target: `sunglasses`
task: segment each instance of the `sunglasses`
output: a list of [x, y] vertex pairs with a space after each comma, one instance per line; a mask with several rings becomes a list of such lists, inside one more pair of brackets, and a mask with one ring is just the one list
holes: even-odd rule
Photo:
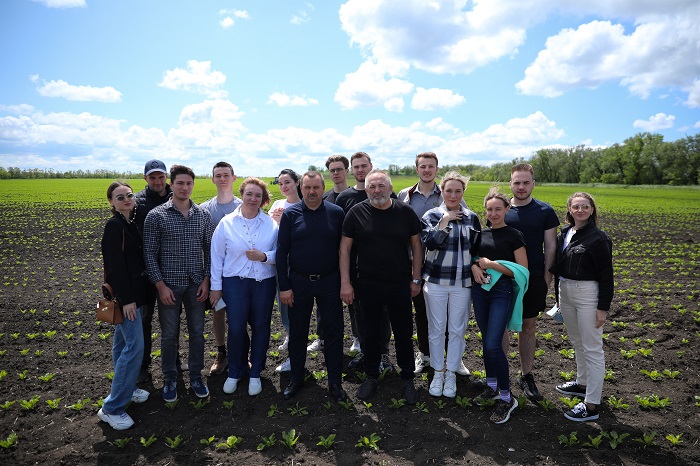
[[126, 199], [130, 200], [134, 199], [135, 195], [133, 193], [129, 193], [125, 195], [122, 194], [115, 196], [115, 199], [120, 202], [122, 202]]
[[591, 209], [591, 205], [572, 205], [571, 208], [571, 210], [576, 211], [587, 211]]

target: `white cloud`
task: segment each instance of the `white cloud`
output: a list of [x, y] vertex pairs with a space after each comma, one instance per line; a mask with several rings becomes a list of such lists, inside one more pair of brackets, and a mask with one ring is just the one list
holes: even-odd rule
[[[72, 85], [62, 80], [53, 80], [48, 82], [44, 82], [41, 86], [37, 87], [37, 92], [41, 95], [47, 97], [56, 97], [63, 98], [70, 101], [92, 101], [112, 103], [121, 102], [122, 94], [113, 87], [109, 86], [103, 87], [97, 87], [81, 85]], [[29, 77], [33, 82], [38, 83], [39, 79], [38, 75], [33, 75]]]
[[211, 70], [211, 61], [205, 61], [189, 60], [187, 63], [187, 69], [177, 68], [167, 71], [158, 86], [173, 90], [179, 90], [192, 92], [204, 95], [210, 98], [226, 98], [227, 92], [221, 88], [226, 81], [226, 76], [221, 72]]
[[402, 62], [390, 61], [377, 62], [369, 60], [361, 64], [357, 71], [345, 75], [345, 80], [341, 82], [335, 94], [334, 100], [340, 104], [343, 109], [351, 109], [381, 105], [394, 98], [408, 94], [413, 91], [413, 84], [400, 78], [408, 71], [408, 65]]
[[377, 0], [370, 2], [362, 0], [349, 0], [340, 7], [340, 18], [342, 27], [350, 37], [351, 42], [370, 52], [371, 56], [378, 60], [397, 60], [404, 61], [417, 68], [437, 73], [468, 73], [499, 58], [517, 53], [517, 48], [524, 42], [526, 27], [542, 20], [540, 8], [534, 9], [531, 4], [541, 2], [508, 0], [481, 2], [405, 0], [400, 2], [389, 0]]
[[249, 15], [246, 10], [226, 9], [222, 9], [217, 13], [222, 17], [219, 22], [220, 26], [226, 30], [236, 24], [234, 18], [243, 19], [249, 19]]
[[301, 96], [291, 95], [291, 96], [284, 93], [276, 93], [271, 94], [268, 98], [268, 103], [272, 103], [278, 105], [279, 107], [296, 106], [303, 106], [318, 105], [319, 103], [317, 99], [313, 98], [309, 98]]
[[309, 12], [314, 10], [314, 6], [310, 3], [307, 2], [304, 9], [301, 10], [291, 17], [290, 22], [295, 25], [300, 25], [311, 21], [310, 17]]
[[50, 8], [64, 8], [87, 7], [86, 0], [32, 0], [38, 3], [41, 3]]
[[[524, 78], [515, 85], [523, 94], [555, 97], [575, 88], [595, 88], [609, 81], [616, 81], [628, 88], [630, 92], [642, 98], [647, 98], [654, 89], [679, 88], [692, 93], [693, 82], [700, 73], [700, 60], [688, 58], [697, 56], [697, 44], [700, 39], [700, 29], [695, 20], [700, 14], [700, 6], [695, 5], [676, 16], [668, 15], [657, 15], [638, 24], [630, 34], [626, 34], [623, 24], [614, 24], [610, 21], [594, 21], [581, 25], [576, 29], [566, 29], [547, 40], [545, 49], [540, 52], [534, 62], [526, 69]], [[692, 106], [695, 99], [689, 95], [688, 105]]]
[[664, 113], [658, 113], [652, 116], [647, 120], [641, 120], [639, 119], [634, 121], [633, 127], [642, 129], [648, 132], [653, 132], [664, 129], [672, 128], [674, 124], [676, 117], [672, 115], [667, 115]]
[[176, 125], [168, 130], [131, 126], [124, 130], [125, 122], [87, 113], [44, 113], [29, 106], [0, 107], [0, 141], [26, 147], [22, 156], [0, 154], [0, 166], [76, 169], [88, 167], [92, 169], [109, 168], [139, 172], [144, 161], [153, 158], [163, 158], [168, 164], [183, 163], [192, 166], [197, 173], [210, 171], [212, 164], [222, 159], [230, 161], [240, 175], [271, 176], [285, 166], [304, 168], [311, 164], [320, 165], [330, 153], [351, 153], [360, 149], [369, 152], [376, 167], [385, 168], [392, 164], [412, 166], [416, 152], [435, 151], [443, 165], [453, 164], [506, 162], [515, 157], [528, 157], [539, 148], [552, 145], [563, 136], [563, 131], [540, 112], [486, 127], [481, 132], [465, 133], [453, 125], [439, 118], [402, 125], [393, 125], [378, 119], [367, 121], [344, 134], [333, 128], [317, 130], [297, 127], [277, 128], [254, 134], [243, 123], [244, 114], [237, 105], [225, 99], [212, 99], [184, 107]]
[[694, 128], [700, 128], [700, 121], [699, 121], [694, 124]]
[[688, 97], [685, 103], [688, 107], [692, 108], [696, 108], [700, 107], [700, 79], [695, 78], [690, 86], [684, 90], [688, 92]]
[[412, 99], [411, 105], [413, 109], [420, 110], [427, 110], [448, 109], [459, 105], [465, 102], [465, 98], [462, 96], [450, 90], [446, 89], [433, 88], [429, 89], [418, 87]]
[[402, 112], [405, 104], [403, 97], [392, 97], [384, 102], [384, 106], [386, 110], [393, 112]]

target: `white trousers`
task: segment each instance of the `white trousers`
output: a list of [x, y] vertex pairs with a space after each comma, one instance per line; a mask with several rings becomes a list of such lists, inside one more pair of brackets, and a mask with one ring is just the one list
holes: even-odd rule
[[586, 281], [567, 280], [559, 282], [559, 293], [560, 309], [568, 332], [569, 338], [575, 350], [575, 357], [577, 369], [577, 383], [586, 386], [586, 393], [585, 402], [599, 405], [601, 401], [602, 391], [605, 372], [605, 362], [602, 337], [603, 327], [595, 328], [598, 297], [598, 283], [594, 281]]
[[471, 288], [465, 288], [460, 285], [442, 285], [426, 282], [423, 289], [426, 305], [428, 325], [428, 334], [430, 353], [430, 365], [437, 371], [442, 371], [445, 367], [445, 335], [447, 330], [449, 336], [447, 348], [447, 370], [455, 372], [460, 368], [465, 347], [465, 341], [464, 337], [471, 304]]

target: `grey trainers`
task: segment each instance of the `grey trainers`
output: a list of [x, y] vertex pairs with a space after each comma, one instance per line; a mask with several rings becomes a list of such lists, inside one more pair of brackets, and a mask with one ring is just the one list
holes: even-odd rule
[[379, 366], [379, 372], [382, 373], [387, 370], [392, 373], [395, 369], [393, 364], [390, 359], [388, 354], [382, 354], [381, 356], [381, 360]]

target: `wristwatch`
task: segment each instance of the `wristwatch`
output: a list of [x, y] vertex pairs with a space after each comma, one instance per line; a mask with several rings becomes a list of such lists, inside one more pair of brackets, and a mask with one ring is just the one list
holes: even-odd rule
[[412, 282], [417, 285], [420, 286], [423, 284], [423, 280], [421, 279], [412, 279]]

